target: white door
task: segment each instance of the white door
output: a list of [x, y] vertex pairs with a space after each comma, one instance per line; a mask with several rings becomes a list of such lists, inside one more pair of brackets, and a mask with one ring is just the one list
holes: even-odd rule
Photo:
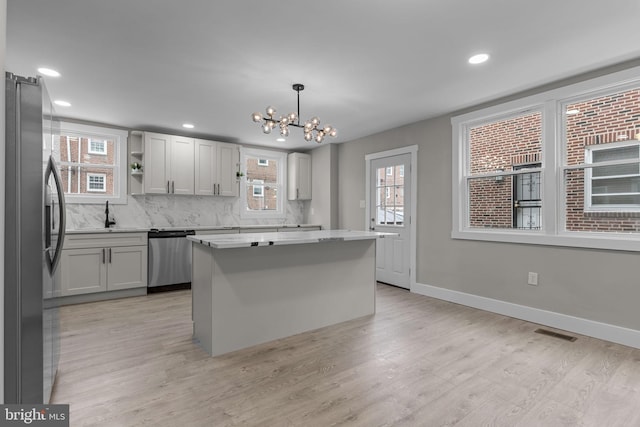
[[411, 154], [407, 153], [370, 160], [370, 204], [369, 208], [370, 218], [370, 230], [374, 231], [398, 233], [399, 237], [386, 237], [377, 241], [376, 258], [376, 280], [404, 288], [410, 288], [411, 226]]

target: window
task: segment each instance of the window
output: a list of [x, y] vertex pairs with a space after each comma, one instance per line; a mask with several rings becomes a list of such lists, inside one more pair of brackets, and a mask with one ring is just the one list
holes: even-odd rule
[[452, 237], [457, 238], [640, 251], [640, 86], [639, 69], [635, 68], [480, 110], [452, 118], [454, 171]]
[[61, 122], [60, 127], [60, 133], [53, 146], [54, 156], [59, 163], [61, 179], [67, 203], [103, 203], [108, 200], [112, 204], [126, 204], [126, 151], [127, 131], [83, 125], [73, 123]]
[[[614, 143], [601, 146], [586, 147], [585, 162], [594, 166], [586, 170], [585, 191], [585, 210], [590, 211], [620, 211], [635, 212], [640, 211], [640, 165], [636, 162], [640, 161], [640, 145], [636, 143], [628, 143], [618, 144]], [[606, 165], [596, 166], [601, 163], [606, 163]], [[624, 161], [633, 161], [628, 164]]]
[[241, 218], [286, 218], [286, 213], [284, 208], [286, 195], [285, 193], [286, 153], [274, 151], [247, 148], [241, 150], [241, 162], [245, 178], [241, 182]]
[[[533, 172], [513, 176], [513, 228], [520, 229], [538, 230], [541, 226], [541, 190], [540, 186], [541, 182], [541, 172]], [[539, 168], [539, 164], [516, 166], [513, 170], [530, 169], [534, 169]]]
[[253, 197], [264, 197], [264, 181], [262, 180], [255, 179], [252, 181], [253, 193]]
[[107, 141], [103, 140], [89, 139], [88, 144], [88, 153], [91, 154], [107, 155]]
[[377, 216], [376, 223], [379, 225], [396, 225], [401, 226], [404, 222], [404, 178], [400, 175], [400, 171], [403, 165], [397, 165], [395, 166], [378, 168], [375, 173], [377, 181], [376, 186], [376, 206]]
[[561, 108], [565, 113], [563, 123], [565, 130], [565, 155], [563, 167], [565, 189], [564, 212], [566, 231], [617, 234], [640, 233], [640, 160], [639, 156], [640, 134], [640, 83], [636, 82], [572, 98], [561, 103]]
[[[469, 127], [467, 135], [468, 165], [466, 172], [466, 179], [468, 191], [468, 226], [473, 228], [492, 229], [539, 229], [541, 200], [539, 179], [542, 166], [539, 162], [542, 154], [541, 136], [542, 128], [542, 112], [538, 109], [478, 123]], [[532, 209], [531, 200], [536, 200], [536, 209]], [[537, 217], [531, 218], [531, 214], [535, 215], [538, 211]], [[513, 174], [502, 175], [507, 171]]]
[[399, 171], [399, 175], [400, 177], [404, 177], [404, 165], [401, 165]]
[[87, 191], [92, 192], [106, 192], [106, 174], [97, 174], [87, 173]]

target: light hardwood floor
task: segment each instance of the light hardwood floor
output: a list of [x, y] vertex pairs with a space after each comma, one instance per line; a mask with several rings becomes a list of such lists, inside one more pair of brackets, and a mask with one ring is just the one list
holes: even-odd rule
[[71, 426], [278, 426], [440, 426], [640, 426], [640, 350], [581, 336], [574, 343], [534, 333], [538, 325], [433, 299], [388, 286], [377, 285], [377, 314], [213, 358], [191, 342], [191, 291], [179, 291], [61, 308], [62, 355], [52, 403], [70, 403]]

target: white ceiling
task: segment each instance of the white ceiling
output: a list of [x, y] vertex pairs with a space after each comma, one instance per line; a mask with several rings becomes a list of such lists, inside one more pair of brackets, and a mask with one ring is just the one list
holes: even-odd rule
[[[304, 120], [314, 115], [340, 129], [333, 142], [343, 142], [481, 103], [586, 71], [640, 57], [640, 0], [480, 0], [327, 0], [323, 1], [293, 0], [264, 1], [248, 0], [7, 0], [7, 70], [20, 75], [35, 76], [37, 67], [46, 66], [57, 69], [63, 76], [45, 79], [52, 98], [69, 100], [71, 108], [57, 107], [60, 116], [146, 130], [155, 130], [243, 143], [294, 149], [314, 148], [316, 143], [305, 142], [299, 129], [293, 129], [286, 143], [275, 142], [276, 134], [264, 135], [249, 115], [273, 104], [281, 114], [296, 110], [296, 96], [290, 85], [301, 82], [307, 87], [301, 94], [301, 115]], [[491, 61], [478, 66], [468, 65], [467, 58], [477, 52], [489, 52]], [[197, 126], [190, 132], [180, 126], [187, 121]]]

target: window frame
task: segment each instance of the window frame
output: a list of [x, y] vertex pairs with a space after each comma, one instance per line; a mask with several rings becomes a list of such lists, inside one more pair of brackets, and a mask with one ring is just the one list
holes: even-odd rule
[[[89, 154], [102, 155], [107, 155], [107, 147], [106, 140], [99, 140], [96, 138], [89, 138], [87, 150]], [[93, 150], [92, 148], [92, 144], [93, 142], [97, 142], [99, 141], [102, 145], [103, 149], [101, 150]]]
[[638, 156], [634, 162], [627, 163], [623, 160], [620, 164], [635, 164], [638, 168], [638, 172], [636, 176], [640, 177], [640, 163], [640, 141], [634, 140], [627, 140], [623, 141], [619, 141], [607, 144], [589, 146], [585, 147], [585, 163], [593, 167], [585, 168], [585, 185], [584, 200], [585, 212], [623, 212], [636, 213], [640, 212], [640, 205], [631, 206], [627, 205], [592, 205], [592, 185], [593, 181], [592, 170], [594, 166], [598, 166], [598, 163], [593, 164], [592, 157], [594, 151], [604, 151], [624, 147], [635, 146], [638, 151]]
[[257, 165], [260, 166], [268, 166], [269, 164], [269, 159], [264, 159], [260, 158], [259, 160], [258, 158]]
[[[117, 129], [98, 126], [87, 125], [70, 122], [61, 121], [58, 137], [69, 135], [67, 136], [85, 137], [106, 140], [110, 139], [114, 141], [114, 165], [94, 165], [102, 168], [113, 169], [114, 183], [114, 195], [109, 195], [96, 191], [89, 192], [87, 187], [87, 193], [81, 194], [65, 194], [65, 202], [69, 204], [103, 204], [107, 201], [113, 204], [127, 204], [127, 155], [128, 131]], [[74, 165], [79, 164], [74, 162], [60, 162], [59, 155], [57, 159], [59, 165]], [[59, 152], [59, 141], [55, 143]]]
[[[566, 191], [564, 173], [570, 169], [591, 168], [589, 164], [567, 166], [565, 161], [566, 107], [580, 99], [587, 99], [640, 87], [640, 66], [598, 77], [452, 117], [452, 239], [460, 239], [603, 249], [635, 251], [640, 251], [640, 233], [628, 233], [577, 231], [566, 231]], [[542, 226], [540, 230], [483, 229], [468, 227], [469, 204], [467, 199], [468, 189], [468, 134], [471, 127], [525, 113], [535, 109], [542, 111], [542, 147], [540, 172], [542, 183]], [[494, 177], [516, 175], [519, 171], [494, 172], [475, 176]]]
[[[280, 151], [262, 149], [247, 147], [240, 147], [240, 167], [244, 177], [240, 182], [240, 201], [239, 206], [241, 219], [286, 219], [286, 208], [285, 201], [287, 198], [286, 189], [287, 167], [287, 153]], [[259, 160], [273, 160], [277, 162], [277, 182], [276, 187], [278, 196], [275, 210], [248, 210], [247, 191], [248, 180], [247, 171], [247, 158], [255, 158]]]
[[[102, 173], [87, 173], [86, 176], [86, 181], [87, 179], [86, 186], [87, 192], [102, 193], [106, 192], [106, 174]], [[100, 189], [92, 189], [90, 183], [91, 185], [91, 178], [101, 178], [102, 180], [102, 188]]]

